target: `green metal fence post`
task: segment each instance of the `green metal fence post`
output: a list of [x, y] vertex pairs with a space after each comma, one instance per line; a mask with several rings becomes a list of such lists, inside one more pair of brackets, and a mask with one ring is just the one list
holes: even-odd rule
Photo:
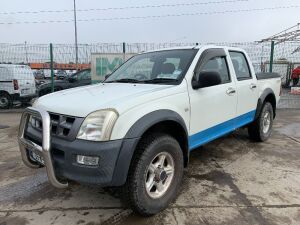
[[50, 45], [50, 62], [51, 78], [51, 92], [54, 92], [54, 77], [53, 62], [53, 46], [51, 42]]
[[269, 72], [272, 73], [273, 67], [274, 53], [275, 42], [273, 41], [271, 41], [271, 48], [270, 59], [270, 63]]
[[125, 63], [125, 59], [126, 57], [125, 58], [126, 50], [126, 46], [125, 42], [122, 43], [123, 55], [123, 60]]

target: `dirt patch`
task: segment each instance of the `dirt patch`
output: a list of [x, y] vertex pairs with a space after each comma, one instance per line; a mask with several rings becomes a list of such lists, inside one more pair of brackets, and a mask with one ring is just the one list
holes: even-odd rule
[[288, 124], [276, 130], [280, 131], [279, 132], [288, 136], [297, 137], [295, 138], [300, 138], [300, 123], [290, 123], [292, 124]]
[[0, 218], [0, 225], [24, 225], [29, 224], [29, 221], [25, 218], [16, 216], [14, 217], [6, 217]]

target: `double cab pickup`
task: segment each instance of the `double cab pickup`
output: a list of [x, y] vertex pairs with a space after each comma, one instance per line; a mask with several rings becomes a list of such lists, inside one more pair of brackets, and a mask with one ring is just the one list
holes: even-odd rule
[[246, 52], [240, 48], [212, 46], [194, 46], [152, 51], [135, 55], [116, 70], [101, 83], [57, 92], [38, 98], [33, 105], [25, 110], [21, 120], [18, 140], [23, 161], [30, 168], [39, 168], [45, 165], [50, 184], [58, 188], [66, 188], [70, 179], [80, 183], [114, 187], [121, 186], [125, 197], [133, 210], [145, 216], [153, 215], [166, 208], [177, 197], [182, 181], [184, 168], [188, 166], [191, 151], [239, 128], [247, 128], [250, 138], [256, 141], [265, 141], [270, 137], [281, 90], [281, 78], [276, 74], [255, 74], [253, 66]]

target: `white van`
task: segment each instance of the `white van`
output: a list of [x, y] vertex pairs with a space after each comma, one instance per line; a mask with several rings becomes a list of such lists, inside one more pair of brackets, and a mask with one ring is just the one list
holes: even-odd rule
[[28, 102], [36, 96], [36, 90], [35, 79], [32, 71], [30, 67], [26, 65], [0, 64], [0, 109], [9, 108], [15, 101], [22, 102]]

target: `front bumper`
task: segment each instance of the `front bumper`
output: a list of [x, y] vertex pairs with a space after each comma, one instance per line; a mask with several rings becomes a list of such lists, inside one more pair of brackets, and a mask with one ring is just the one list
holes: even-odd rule
[[[128, 139], [103, 142], [96, 142], [76, 139], [74, 140], [69, 140], [53, 136], [50, 135], [51, 125], [49, 115], [46, 111], [30, 107], [25, 110], [22, 117], [19, 134], [19, 143], [23, 161], [28, 166], [34, 168], [41, 167], [38, 163], [33, 161], [29, 155], [29, 150], [37, 153], [44, 158], [45, 165], [50, 183], [56, 187], [63, 188], [67, 186], [67, 183], [60, 181], [66, 179], [88, 184], [96, 184], [102, 186], [118, 186], [123, 184], [126, 180], [127, 172], [124, 166], [123, 154], [120, 154], [122, 148], [126, 153], [126, 149], [130, 148], [135, 141], [134, 139]], [[99, 156], [99, 162], [98, 166], [89, 166], [78, 164], [76, 161], [76, 155]], [[30, 123], [28, 123], [30, 115], [39, 116], [42, 120], [43, 125], [41, 133], [31, 127]]]

